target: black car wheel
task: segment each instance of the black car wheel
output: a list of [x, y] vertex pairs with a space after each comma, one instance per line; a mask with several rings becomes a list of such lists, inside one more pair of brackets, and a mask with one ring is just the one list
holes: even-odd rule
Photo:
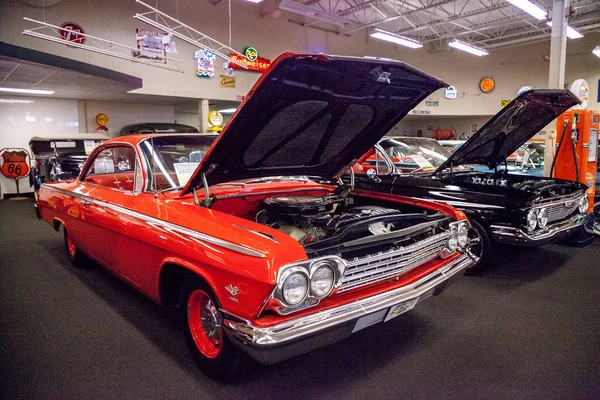
[[229, 381], [235, 376], [240, 362], [241, 353], [224, 333], [222, 325], [222, 316], [219, 305], [213, 292], [206, 283], [199, 279], [186, 285], [181, 292], [180, 308], [184, 311], [186, 342], [194, 360], [200, 370], [206, 375], [213, 379], [224, 382]]
[[469, 232], [469, 245], [467, 249], [467, 254], [474, 260], [474, 264], [465, 271], [465, 275], [474, 275], [480, 272], [484, 267], [490, 263], [491, 258], [492, 246], [491, 239], [486, 229], [478, 222], [472, 219], [471, 224], [472, 228]]

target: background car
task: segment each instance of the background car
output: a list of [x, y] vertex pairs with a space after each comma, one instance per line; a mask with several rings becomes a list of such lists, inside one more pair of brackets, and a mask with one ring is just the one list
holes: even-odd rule
[[[503, 167], [505, 160], [542, 128], [548, 124], [560, 114], [580, 101], [568, 90], [533, 90], [519, 96], [497, 114], [454, 153], [450, 154], [438, 143], [432, 139], [396, 137], [382, 139], [377, 146], [363, 156], [353, 170], [357, 177], [357, 186], [386, 193], [400, 193], [417, 198], [440, 201], [454, 206], [464, 211], [469, 217], [473, 226], [470, 251], [476, 262], [467, 273], [474, 273], [491, 261], [492, 248], [497, 244], [508, 244], [520, 246], [536, 246], [567, 237], [588, 220], [588, 199], [585, 193], [587, 187], [581, 183], [558, 179], [508, 173]], [[375, 167], [369, 163], [375, 159]]]
[[159, 123], [149, 122], [147, 123], [141, 123], [124, 126], [120, 131], [119, 136], [135, 134], [165, 133], [197, 133], [200, 131], [196, 128], [188, 125], [173, 123]]

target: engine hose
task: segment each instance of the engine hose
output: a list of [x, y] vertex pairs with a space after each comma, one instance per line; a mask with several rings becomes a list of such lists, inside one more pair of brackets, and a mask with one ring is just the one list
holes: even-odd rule
[[550, 178], [554, 177], [554, 170], [556, 161], [564, 140], [568, 124], [568, 121], [565, 121], [564, 127], [560, 141], [553, 160], [550, 172]]

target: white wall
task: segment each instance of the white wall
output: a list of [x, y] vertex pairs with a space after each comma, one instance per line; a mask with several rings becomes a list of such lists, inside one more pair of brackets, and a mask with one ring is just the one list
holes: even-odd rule
[[85, 108], [87, 129], [90, 133], [96, 131], [97, 126], [95, 119], [98, 114], [103, 113], [107, 115], [109, 119], [107, 126], [109, 136], [113, 137], [117, 137], [122, 127], [132, 124], [146, 122], [166, 122], [173, 123], [175, 120], [175, 107], [170, 105], [162, 105], [100, 101], [85, 101]]
[[181, 124], [192, 126], [198, 129], [200, 129], [200, 124], [199, 113], [191, 113], [175, 112], [174, 117], [176, 123]]
[[[12, 97], [1, 95], [0, 104], [0, 148], [11, 147], [23, 148], [29, 151], [29, 141], [32, 136], [42, 135], [52, 133], [78, 133], [77, 100], [39, 98], [35, 97]], [[0, 175], [0, 193], [16, 193], [16, 186], [13, 180]], [[24, 178], [19, 181], [19, 190], [23, 193], [32, 191], [28, 178]], [[11, 100], [32, 102], [30, 103], [6, 103]]]
[[[283, 11], [280, 18], [260, 15], [263, 5], [244, 1], [233, 1], [232, 6], [232, 46], [240, 51], [249, 44], [257, 47], [262, 56], [273, 59], [285, 51], [321, 51], [331, 54], [389, 57], [405, 61], [439, 77], [458, 88], [461, 96], [453, 100], [444, 99], [442, 92], [435, 93], [431, 98], [440, 100], [440, 107], [418, 106], [430, 111], [432, 115], [494, 115], [500, 108], [500, 101], [514, 98], [519, 87], [528, 84], [538, 88], [547, 86], [548, 64], [542, 57], [549, 54], [549, 42], [494, 51], [485, 57], [477, 57], [458, 51], [429, 52], [425, 49], [395, 49], [392, 44], [371, 39], [366, 30], [358, 31], [349, 36], [326, 32], [312, 27], [306, 28], [288, 21], [290, 15]], [[253, 72], [236, 71], [237, 88], [219, 88], [218, 77], [208, 79], [198, 78], [195, 73], [194, 47], [177, 39], [178, 54], [173, 56], [183, 61], [184, 73], [167, 71], [28, 37], [21, 34], [24, 28], [33, 26], [21, 18], [25, 16], [43, 19], [42, 9], [29, 7], [16, 0], [5, 0], [0, 15], [0, 40], [10, 43], [52, 53], [138, 76], [143, 79], [143, 87], [137, 91], [141, 93], [212, 99], [234, 100], [240, 95], [245, 95], [259, 75]], [[135, 27], [147, 27], [131, 17], [137, 12], [143, 12], [144, 8], [133, 1], [111, 0], [96, 2], [85, 0], [61, 0], [57, 5], [47, 8], [45, 13], [46, 21], [59, 25], [67, 20], [81, 24], [88, 33], [135, 47]], [[173, 0], [158, 0], [158, 8], [174, 16], [178, 4], [180, 19], [223, 42], [227, 42], [227, 1], [214, 5], [209, 1]], [[567, 82], [583, 76], [590, 82], [593, 108], [598, 108], [597, 95], [600, 72], [600, 59], [590, 53], [600, 40], [600, 32], [590, 32], [582, 39], [568, 41]], [[498, 85], [492, 93], [482, 94], [477, 86], [482, 77], [493, 77]]]

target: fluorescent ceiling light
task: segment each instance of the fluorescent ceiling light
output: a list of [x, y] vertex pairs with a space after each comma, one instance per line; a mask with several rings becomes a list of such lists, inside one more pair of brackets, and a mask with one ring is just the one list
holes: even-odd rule
[[539, 20], [543, 20], [547, 19], [547, 11], [538, 5], [528, 0], [505, 0], [508, 2], [519, 8], [534, 17]]
[[230, 108], [226, 109], [222, 109], [217, 111], [221, 113], [224, 114], [231, 114], [235, 112], [236, 112], [237, 108]]
[[449, 42], [449, 46], [450, 46], [459, 50], [467, 52], [478, 56], [482, 56], [490, 54], [486, 50], [461, 41], [459, 40], [454, 39]]
[[598, 57], [600, 57], [600, 45], [598, 46], [596, 46], [594, 50], [591, 52]]
[[371, 37], [390, 42], [400, 45], [416, 49], [423, 47], [422, 43], [413, 39], [408, 38], [397, 34], [376, 28], [374, 33], [370, 35]]
[[[567, 25], [567, 37], [571, 39], [575, 39], [582, 38], [584, 35], [569, 25]], [[552, 27], [552, 21], [548, 21], [547, 24], [548, 26]]]
[[27, 89], [10, 88], [6, 88], [0, 87], [0, 91], [3, 92], [19, 93], [30, 94], [54, 94], [55, 92], [56, 91], [48, 90]]
[[344, 26], [351, 22], [347, 19], [321, 10], [288, 0], [282, 0], [279, 5], [279, 9], [302, 15], [343, 27]]
[[0, 99], [0, 104], [26, 104], [33, 103], [36, 101], [30, 100], [11, 99]]
[[253, 3], [259, 3], [263, 1], [264, 0], [246, 0]]

